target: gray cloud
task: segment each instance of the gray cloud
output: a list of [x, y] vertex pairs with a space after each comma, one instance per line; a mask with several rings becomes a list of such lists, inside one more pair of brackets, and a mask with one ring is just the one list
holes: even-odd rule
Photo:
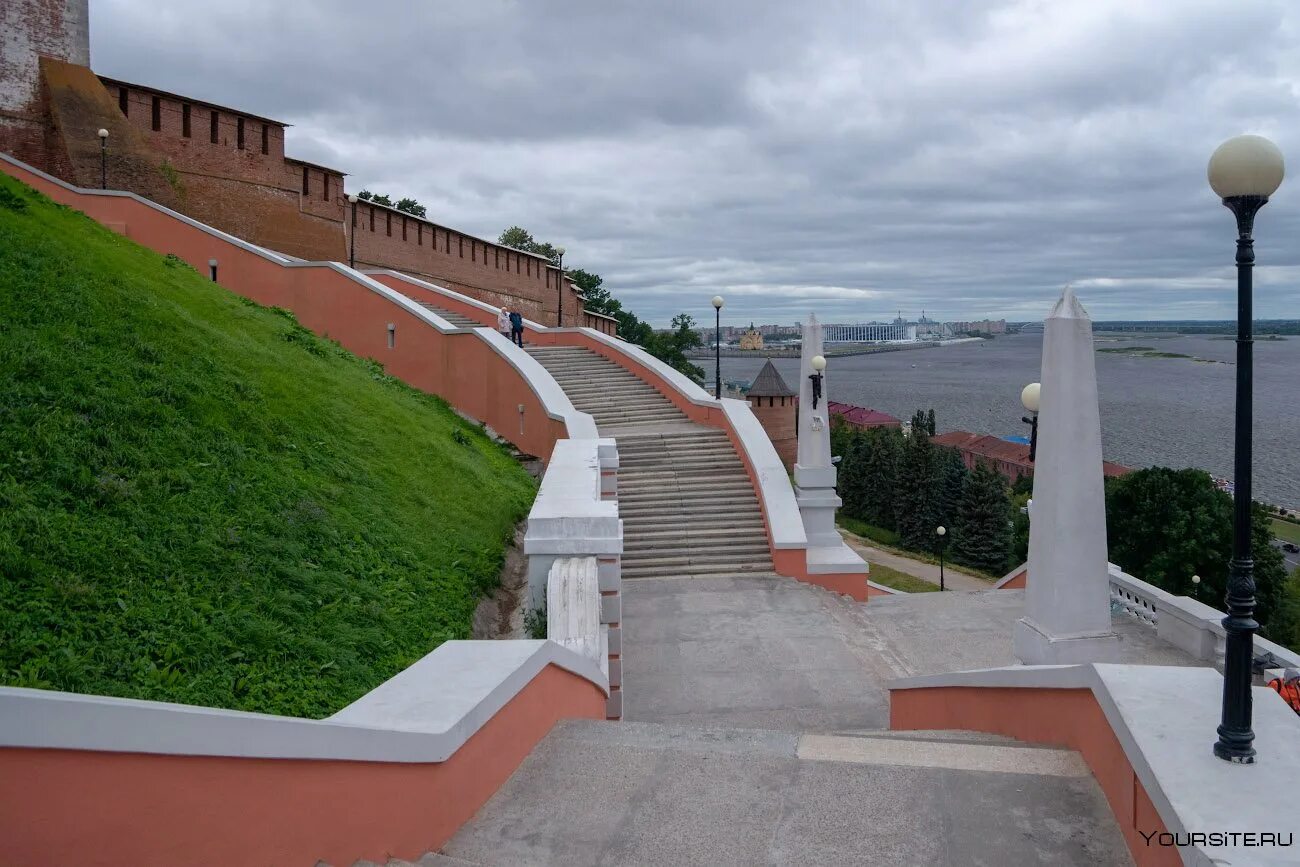
[[[1246, 130], [1270, 135], [1286, 153], [1300, 140], [1300, 11], [1284, 0], [1081, 0], [1077, 2], [747, 3], [405, 2], [222, 3], [93, 0], [92, 53], [96, 70], [291, 121], [290, 152], [350, 171], [352, 185], [416, 196], [438, 220], [487, 236], [515, 223], [568, 248], [571, 263], [601, 273], [625, 304], [660, 325], [681, 309], [709, 317], [711, 295], [722, 293], [733, 321], [787, 321], [814, 308], [824, 320], [853, 321], [925, 311], [943, 318], [1041, 317], [1061, 284], [1073, 281], [1095, 318], [1225, 318], [1233, 315], [1232, 223], [1204, 182], [1204, 163], [1220, 140]], [[1257, 222], [1259, 316], [1294, 316], [1300, 254], [1288, 240], [1300, 231], [1300, 196], [1285, 184]]]

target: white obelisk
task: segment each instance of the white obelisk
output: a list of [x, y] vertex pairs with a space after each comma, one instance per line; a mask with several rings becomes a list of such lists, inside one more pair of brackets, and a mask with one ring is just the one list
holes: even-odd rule
[[1116, 661], [1119, 643], [1111, 622], [1100, 421], [1091, 320], [1068, 285], [1045, 322], [1037, 441], [1024, 616], [1015, 625], [1014, 651], [1023, 664], [1061, 664]]
[[813, 314], [803, 326], [800, 377], [797, 460], [794, 469], [795, 493], [810, 548], [824, 546], [838, 547], [844, 543], [835, 526], [835, 510], [843, 503], [835, 491], [837, 472], [831, 461], [829, 415], [827, 405], [827, 379], [825, 370], [821, 371], [820, 394], [814, 407], [814, 358], [823, 357], [822, 328]]

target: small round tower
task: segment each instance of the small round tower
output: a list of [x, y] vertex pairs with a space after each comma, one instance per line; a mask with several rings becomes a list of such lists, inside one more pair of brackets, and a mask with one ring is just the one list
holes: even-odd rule
[[779, 456], [788, 469], [792, 469], [797, 455], [796, 406], [796, 392], [787, 384], [769, 359], [759, 373], [748, 390], [746, 397], [755, 415], [773, 443]]

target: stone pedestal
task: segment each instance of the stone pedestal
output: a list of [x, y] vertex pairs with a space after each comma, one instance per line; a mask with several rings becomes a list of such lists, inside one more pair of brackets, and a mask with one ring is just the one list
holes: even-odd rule
[[1024, 664], [1061, 664], [1116, 661], [1119, 643], [1111, 624], [1100, 423], [1091, 319], [1068, 286], [1045, 322], [1038, 431], [1024, 616], [1015, 624], [1014, 654]]

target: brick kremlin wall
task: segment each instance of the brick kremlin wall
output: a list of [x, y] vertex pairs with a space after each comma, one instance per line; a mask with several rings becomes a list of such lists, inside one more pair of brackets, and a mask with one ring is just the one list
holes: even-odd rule
[[[505, 247], [384, 206], [358, 201], [356, 205], [356, 268], [391, 268], [442, 285], [498, 307], [506, 306], [543, 325], [556, 325], [559, 271], [543, 257]], [[564, 305], [564, 325], [584, 325], [580, 298], [567, 278]]]
[[[284, 122], [153, 88], [98, 76], [90, 68], [87, 0], [3, 0], [0, 12], [5, 51], [0, 55], [0, 150], [84, 188], [101, 185], [100, 128], [108, 130], [104, 164], [107, 188], [131, 191], [255, 244], [306, 260], [348, 261], [349, 245], [344, 172], [286, 157]], [[356, 266], [403, 271], [497, 306], [509, 307], [542, 324], [555, 325], [561, 275], [547, 260], [380, 206], [357, 203]], [[564, 279], [564, 325], [586, 325], [611, 333], [614, 321], [585, 314], [572, 282]]]

